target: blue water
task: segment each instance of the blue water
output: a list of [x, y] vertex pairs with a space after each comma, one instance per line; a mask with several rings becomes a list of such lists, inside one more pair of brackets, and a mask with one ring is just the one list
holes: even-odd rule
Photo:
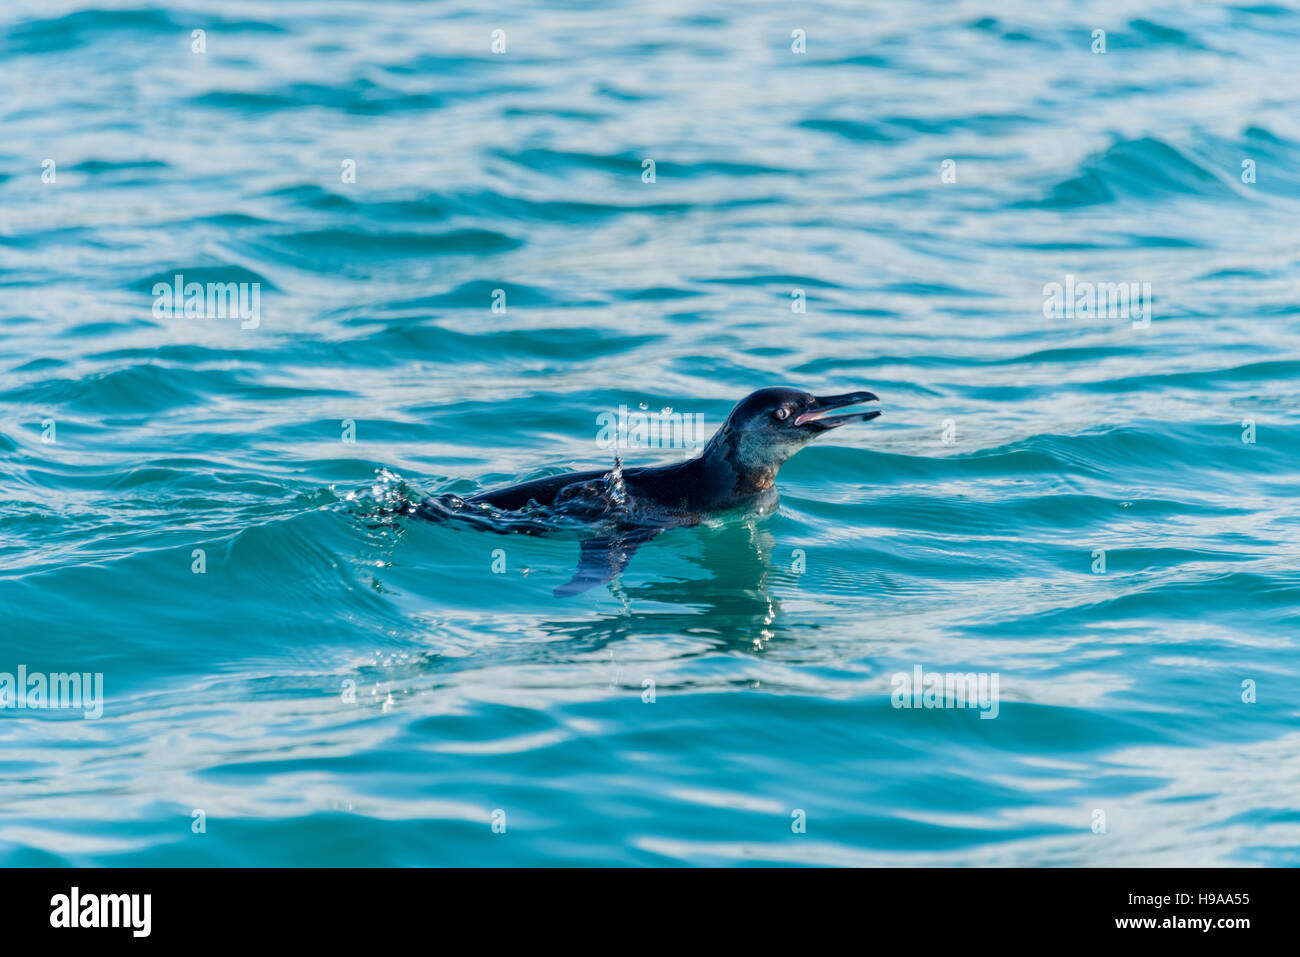
[[[0, 671], [103, 673], [103, 717], [68, 710], [0, 710], [0, 862], [67, 865], [1300, 864], [1300, 510], [1300, 94], [1294, 79], [1300, 12], [1274, 3], [538, 3], [487, 11], [473, 3], [93, 4], [45, 0], [4, 5], [0, 43]], [[473, 491], [558, 470], [613, 465], [597, 434], [602, 411], [674, 409], [716, 426], [739, 397], [768, 384], [879, 394], [885, 416], [820, 438], [782, 469], [779, 513], [671, 531], [643, 547], [614, 586], [555, 600], [577, 560], [577, 538], [510, 536], [381, 516], [405, 495]], [[998, 676], [999, 711], [893, 707], [893, 676], [915, 669]], [[258, 323], [154, 315], [155, 282], [260, 283]], [[1149, 323], [1107, 315], [1044, 316], [1045, 285], [1071, 281], [1151, 284]], [[681, 449], [625, 448], [624, 465], [677, 461]]]

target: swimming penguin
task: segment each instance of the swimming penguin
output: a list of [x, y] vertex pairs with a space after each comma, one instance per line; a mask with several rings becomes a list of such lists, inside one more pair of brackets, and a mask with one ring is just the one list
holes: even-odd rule
[[611, 580], [625, 568], [636, 548], [669, 527], [697, 524], [712, 516], [733, 511], [766, 512], [774, 509], [778, 496], [774, 483], [780, 466], [815, 436], [849, 422], [868, 421], [881, 415], [879, 408], [831, 415], [832, 411], [879, 400], [873, 393], [862, 391], [825, 397], [790, 388], [760, 388], [738, 403], [698, 457], [680, 464], [560, 474], [466, 497], [443, 496], [422, 502], [415, 514], [427, 518], [467, 518], [490, 530], [543, 534], [548, 514], [588, 521], [602, 529], [602, 534], [582, 541], [579, 566], [571, 581], [553, 591], [557, 597], [576, 594]]

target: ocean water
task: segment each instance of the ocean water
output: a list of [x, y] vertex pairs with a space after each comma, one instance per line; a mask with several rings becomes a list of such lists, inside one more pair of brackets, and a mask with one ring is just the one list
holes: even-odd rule
[[[72, 709], [0, 708], [0, 862], [33, 865], [1294, 865], [1300, 863], [1300, 510], [1300, 94], [1294, 81], [1300, 14], [1272, 3], [538, 3], [534, 4], [20, 2], [0, 16], [0, 672], [102, 674], [102, 717]], [[602, 443], [598, 415], [671, 409], [715, 426], [745, 393], [779, 383], [823, 393], [874, 390], [884, 417], [824, 436], [785, 465], [778, 514], [675, 530], [642, 547], [618, 583], [569, 599], [551, 596], [576, 566], [577, 537], [504, 536], [384, 514], [405, 496], [482, 489], [562, 469], [675, 462], [690, 451]], [[177, 273], [187, 282], [258, 285], [256, 316], [196, 318], [153, 309]], [[895, 689], [917, 670], [997, 679], [997, 707], [896, 707]], [[1136, 282], [1141, 312], [1087, 308], [1080, 289]], [[1075, 309], [1053, 315], [1050, 284], [1069, 285]]]

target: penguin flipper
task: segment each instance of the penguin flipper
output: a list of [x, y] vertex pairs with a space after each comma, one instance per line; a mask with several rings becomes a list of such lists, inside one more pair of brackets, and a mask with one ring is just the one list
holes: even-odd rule
[[663, 529], [655, 528], [632, 528], [601, 538], [586, 539], [581, 542], [579, 564], [573, 576], [569, 582], [554, 589], [553, 593], [556, 598], [577, 595], [609, 582], [626, 568], [637, 548], [657, 535]]

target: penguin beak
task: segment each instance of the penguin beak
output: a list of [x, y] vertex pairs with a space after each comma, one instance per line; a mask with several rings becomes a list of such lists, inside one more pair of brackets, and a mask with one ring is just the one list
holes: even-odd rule
[[836, 396], [817, 397], [810, 408], [796, 417], [793, 424], [797, 427], [806, 427], [816, 433], [828, 430], [850, 422], [868, 421], [881, 415], [881, 410], [873, 409], [838, 415], [827, 415], [833, 410], [868, 402], [880, 401], [872, 392], [860, 391]]

